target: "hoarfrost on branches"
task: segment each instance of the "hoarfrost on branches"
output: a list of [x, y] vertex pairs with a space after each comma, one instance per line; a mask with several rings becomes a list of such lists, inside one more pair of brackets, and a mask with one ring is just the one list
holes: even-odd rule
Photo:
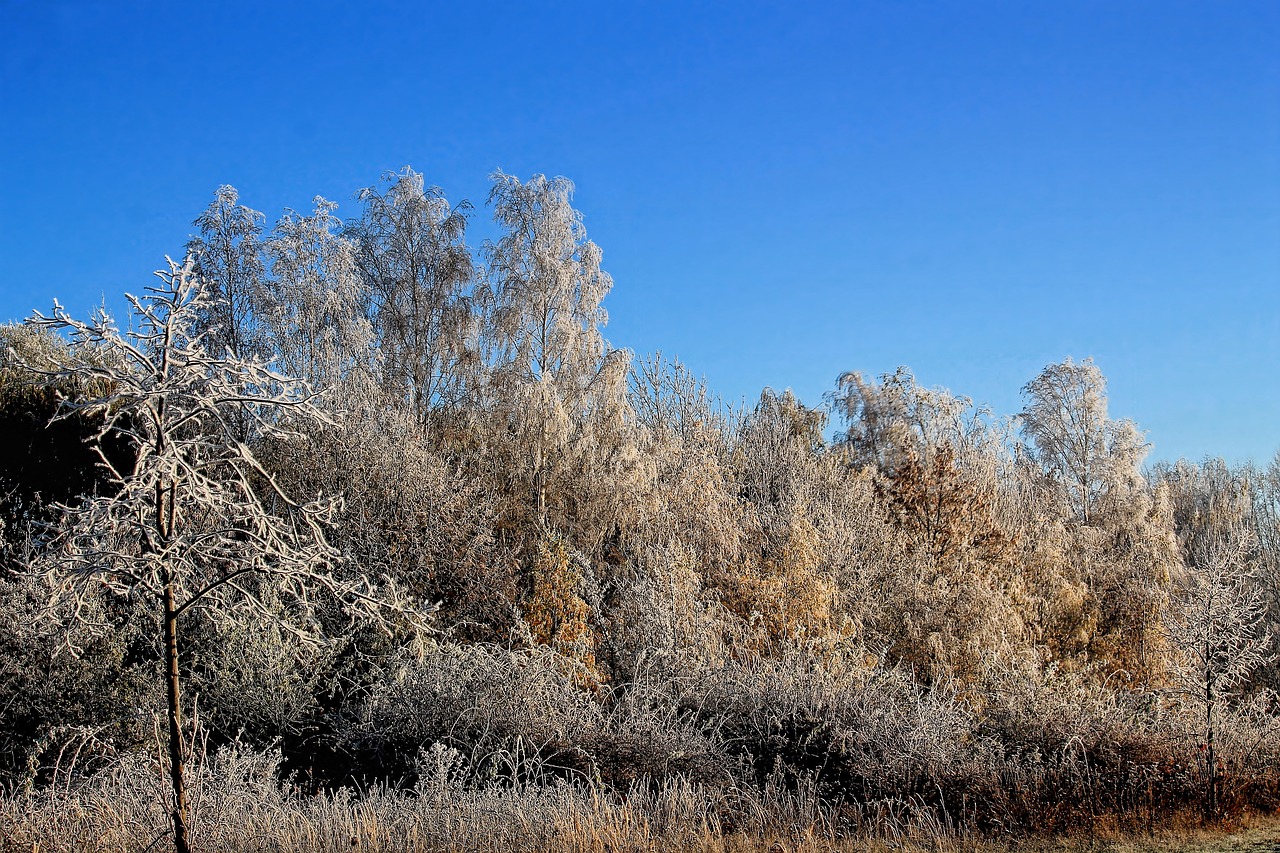
[[149, 602], [162, 617], [168, 692], [169, 768], [173, 791], [172, 818], [176, 851], [189, 851], [188, 812], [183, 771], [185, 756], [178, 649], [180, 617], [192, 608], [203, 607], [219, 618], [250, 614], [277, 621], [301, 638], [318, 640], [316, 609], [325, 594], [356, 616], [390, 628], [395, 621], [420, 624], [425, 613], [400, 596], [393, 583], [377, 586], [359, 572], [346, 577], [335, 571], [342, 558], [326, 541], [322, 526], [338, 508], [338, 499], [319, 497], [298, 501], [286, 494], [254, 455], [249, 440], [302, 440], [290, 424], [323, 418], [308, 387], [224, 346], [221, 354], [211, 353], [197, 327], [217, 306], [207, 281], [195, 275], [193, 258], [158, 273], [161, 284], [130, 300], [138, 330], [122, 334], [103, 310], [86, 322], [74, 319], [56, 302], [51, 316], [34, 315], [31, 325], [67, 335], [73, 348], [90, 348], [106, 355], [101, 360], [42, 373], [52, 380], [72, 380], [89, 391], [83, 398], [64, 401], [59, 417], [85, 411], [102, 414], [99, 438], [110, 432], [126, 438], [136, 450], [132, 467], [124, 470], [100, 453], [111, 488], [76, 505], [61, 505], [62, 522], [51, 527], [29, 570], [44, 579], [54, 599], [69, 600], [76, 619], [87, 618], [98, 590]]

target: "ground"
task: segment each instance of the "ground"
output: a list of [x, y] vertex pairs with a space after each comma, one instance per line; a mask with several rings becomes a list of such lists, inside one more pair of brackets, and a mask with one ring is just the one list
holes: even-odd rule
[[1022, 849], [1039, 853], [1280, 853], [1280, 815], [1266, 817], [1256, 817], [1245, 821], [1239, 826], [1217, 831], [1203, 830], [1185, 834], [1159, 832], [1150, 837], [1128, 837], [1120, 839], [1077, 839], [1019, 845], [1012, 850]]

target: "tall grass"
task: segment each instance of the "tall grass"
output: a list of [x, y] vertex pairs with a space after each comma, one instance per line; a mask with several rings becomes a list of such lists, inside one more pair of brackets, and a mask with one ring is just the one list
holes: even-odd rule
[[[769, 655], [745, 654], [700, 667], [655, 665], [629, 684], [588, 689], [575, 677], [573, 662], [545, 648], [520, 649], [478, 644], [440, 644], [399, 662], [327, 733], [328, 774], [241, 744], [213, 748], [197, 713], [190, 775], [193, 837], [198, 850], [367, 851], [845, 850], [869, 845], [962, 848], [977, 839], [1014, 839], [1037, 833], [1151, 832], [1200, 822], [1207, 775], [1197, 710], [1157, 690], [1118, 690], [1084, 676], [995, 667], [969, 685], [923, 684], [910, 672], [851, 653], [800, 643]], [[168, 846], [164, 751], [117, 747], [96, 729], [67, 730], [45, 760], [0, 794], [0, 851], [160, 851]], [[1274, 694], [1262, 690], [1220, 711], [1221, 816], [1280, 808], [1280, 707]]]
[[[464, 785], [441, 778], [425, 778], [410, 790], [379, 784], [365, 790], [342, 788], [310, 794], [276, 778], [277, 756], [228, 748], [195, 765], [192, 772], [193, 838], [199, 849], [213, 851], [473, 851], [582, 851], [673, 850], [732, 851], [769, 847], [797, 851], [828, 850], [837, 840], [831, 813], [810, 791], [792, 792], [769, 786], [761, 790], [706, 787], [675, 776], [656, 786], [634, 785], [622, 794], [590, 782]], [[0, 837], [5, 838], [2, 851], [137, 851], [166, 844], [165, 794], [158, 768], [130, 759], [90, 778], [0, 798]], [[898, 838], [922, 834], [904, 810], [887, 804], [876, 818]]]
[[[588, 697], [554, 654], [474, 646], [437, 648], [378, 689], [336, 742], [351, 753], [353, 768], [378, 766], [390, 772], [322, 782], [283, 771], [281, 753], [232, 745], [213, 750], [198, 736], [190, 771], [193, 839], [205, 851], [747, 851], [828, 851], [874, 846], [952, 848], [980, 839], [1012, 839], [1032, 833], [1151, 831], [1196, 820], [1204, 786], [1193, 720], [1155, 694], [1118, 692], [1077, 679], [1032, 682], [1012, 670], [989, 675], [977, 703], [942, 685], [922, 687], [908, 673], [794, 650], [776, 658], [744, 658], [692, 677], [652, 677], [615, 693]], [[0, 798], [0, 851], [164, 850], [169, 826], [162, 752], [93, 759], [93, 772], [80, 772], [66, 750], [40, 784], [17, 785]], [[1280, 806], [1280, 753], [1273, 707], [1253, 704], [1224, 719], [1224, 788], [1231, 813]]]

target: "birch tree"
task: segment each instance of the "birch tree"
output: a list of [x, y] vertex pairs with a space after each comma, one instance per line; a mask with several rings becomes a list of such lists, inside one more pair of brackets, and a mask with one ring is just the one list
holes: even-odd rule
[[471, 291], [475, 270], [465, 234], [469, 202], [451, 205], [438, 187], [426, 187], [423, 176], [406, 166], [401, 172], [384, 174], [385, 191], [371, 185], [356, 194], [365, 207], [360, 218], [349, 222], [345, 233], [355, 242], [357, 266], [370, 302], [368, 308], [384, 358], [383, 381], [388, 391], [404, 398], [422, 426], [428, 425], [433, 407], [458, 404], [466, 389], [466, 380], [477, 363], [475, 314]]
[[200, 308], [199, 325], [205, 332], [207, 349], [217, 355], [225, 348], [242, 357], [263, 356], [265, 352], [258, 325], [258, 309], [264, 275], [261, 245], [264, 214], [239, 203], [238, 191], [229, 184], [218, 187], [214, 199], [194, 222], [201, 231], [188, 242], [187, 253], [192, 256], [196, 275], [203, 279], [214, 297]]
[[263, 298], [263, 316], [280, 369], [286, 374], [307, 380], [313, 388], [322, 389], [338, 384], [355, 371], [372, 372], [373, 329], [364, 315], [354, 242], [339, 233], [340, 221], [334, 214], [337, 205], [317, 195], [311, 216], [286, 211], [263, 246], [271, 266], [272, 286]]
[[486, 405], [492, 427], [489, 435], [505, 469], [501, 475], [511, 493], [516, 526], [532, 534], [520, 536], [526, 598], [522, 609], [536, 640], [560, 648], [583, 664], [589, 682], [596, 678], [593, 623], [601, 619], [596, 570], [610, 571], [603, 559], [607, 544], [637, 515], [636, 452], [627, 393], [628, 352], [609, 349], [600, 332], [608, 317], [601, 304], [613, 283], [601, 266], [601, 249], [587, 238], [580, 213], [571, 206], [573, 186], [569, 180], [535, 175], [525, 183], [500, 171], [493, 174], [489, 201], [504, 235], [485, 247], [493, 295], [486, 330], [490, 361]]
[[1090, 358], [1078, 364], [1069, 359], [1050, 365], [1022, 389], [1027, 404], [1020, 414], [1023, 433], [1034, 449], [1034, 456], [1050, 479], [1061, 489], [1078, 521], [1090, 525], [1100, 500], [1111, 485], [1139, 479], [1137, 472], [1148, 446], [1134, 424], [1129, 420], [1114, 421], [1108, 417], [1105, 377]]
[[200, 318], [219, 308], [209, 282], [196, 276], [191, 258], [157, 274], [161, 283], [139, 297], [130, 296], [135, 331], [121, 333], [104, 311], [83, 322], [72, 318], [57, 302], [50, 316], [35, 314], [32, 325], [67, 335], [73, 347], [87, 347], [105, 354], [97, 364], [78, 364], [47, 374], [54, 381], [75, 380], [100, 392], [64, 404], [60, 418], [84, 411], [101, 415], [101, 430], [125, 436], [137, 450], [132, 465], [121, 469], [104, 453], [100, 458], [112, 486], [102, 495], [61, 507], [62, 517], [29, 569], [43, 579], [58, 604], [87, 619], [95, 596], [104, 593], [147, 603], [159, 619], [163, 641], [172, 826], [176, 852], [191, 850], [184, 767], [185, 760], [180, 665], [182, 615], [201, 607], [219, 620], [250, 616], [275, 620], [301, 638], [315, 639], [315, 613], [322, 600], [343, 603], [354, 616], [388, 625], [396, 618], [419, 621], [422, 613], [400, 598], [390, 584], [381, 588], [363, 576], [343, 578], [336, 570], [341, 557], [326, 541], [321, 527], [338, 505], [333, 499], [294, 500], [277, 486], [239, 435], [242, 423], [250, 423], [256, 436], [290, 439], [289, 423], [321, 418], [308, 388], [228, 349], [213, 353], [198, 330]]
[[573, 451], [594, 456], [599, 476], [617, 460], [616, 438], [631, 415], [626, 399], [629, 353], [608, 348], [600, 331], [608, 319], [601, 302], [612, 287], [612, 279], [601, 267], [601, 249], [587, 238], [581, 214], [571, 206], [573, 185], [567, 178], [536, 175], [526, 182], [497, 171], [489, 198], [496, 220], [507, 232], [486, 248], [494, 284], [494, 305], [488, 333], [495, 348], [493, 378], [495, 392], [508, 400], [511, 423], [528, 453], [528, 470], [534, 514], [540, 526], [547, 526], [547, 484]]

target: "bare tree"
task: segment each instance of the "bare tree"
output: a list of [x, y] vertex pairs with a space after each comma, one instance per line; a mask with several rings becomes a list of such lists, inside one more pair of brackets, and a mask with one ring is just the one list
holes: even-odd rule
[[137, 330], [122, 334], [103, 311], [86, 322], [73, 319], [56, 302], [51, 316], [34, 315], [32, 325], [68, 335], [73, 347], [90, 347], [108, 356], [93, 364], [74, 364], [47, 377], [101, 390], [64, 405], [60, 418], [87, 411], [102, 415], [101, 430], [125, 436], [137, 448], [134, 464], [122, 471], [103, 453], [100, 460], [114, 486], [105, 495], [62, 506], [62, 522], [51, 529], [46, 546], [29, 566], [79, 618], [87, 618], [93, 597], [102, 592], [148, 602], [161, 618], [167, 691], [168, 745], [174, 843], [178, 853], [190, 851], [179, 657], [182, 615], [198, 607], [224, 619], [248, 614], [277, 621], [281, 608], [293, 617], [280, 623], [302, 638], [316, 638], [314, 614], [321, 598], [343, 603], [355, 615], [389, 626], [396, 617], [418, 622], [422, 611], [399, 598], [391, 585], [380, 588], [363, 576], [343, 578], [333, 571], [341, 556], [326, 542], [321, 525], [337, 506], [336, 500], [294, 501], [277, 486], [239, 435], [240, 424], [250, 422], [256, 436], [288, 440], [290, 420], [321, 418], [308, 388], [226, 348], [214, 355], [198, 332], [199, 320], [217, 306], [208, 282], [195, 276], [192, 259], [158, 273], [161, 284], [130, 300]]
[[727, 447], [727, 436], [731, 429], [730, 418], [721, 401], [712, 397], [704, 380], [697, 377], [678, 359], [667, 359], [659, 352], [639, 360], [633, 366], [629, 376], [629, 398], [639, 426], [655, 437], [670, 438], [686, 443], [712, 442]]

